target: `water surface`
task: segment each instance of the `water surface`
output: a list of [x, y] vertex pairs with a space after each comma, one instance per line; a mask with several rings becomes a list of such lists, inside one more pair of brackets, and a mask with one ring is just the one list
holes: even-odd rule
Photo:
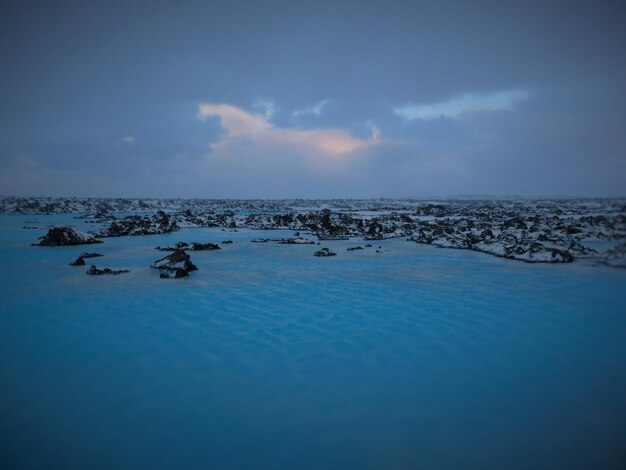
[[[167, 235], [106, 239], [102, 245], [71, 247], [30, 247], [45, 230], [22, 230], [26, 220], [36, 219], [39, 225], [82, 222], [67, 216], [0, 216], [2, 275], [0, 314], [0, 445], [2, 463], [28, 468], [183, 467], [242, 468], [487, 468], [617, 468], [626, 464], [626, 271], [578, 262], [566, 265], [532, 265], [462, 250], [448, 250], [397, 240], [377, 241], [372, 249], [348, 252], [344, 248], [365, 242], [358, 240], [322, 242], [339, 255], [325, 259], [311, 256], [320, 247], [249, 243], [252, 238], [290, 236], [293, 232], [223, 231], [219, 229], [186, 229]], [[218, 251], [191, 253], [200, 270], [184, 280], [162, 280], [149, 265], [164, 254], [153, 249], [179, 241], [235, 242]], [[83, 251], [98, 251], [106, 256], [92, 260], [100, 267], [128, 268], [131, 274], [107, 277], [86, 276], [86, 268], [67, 265]]]

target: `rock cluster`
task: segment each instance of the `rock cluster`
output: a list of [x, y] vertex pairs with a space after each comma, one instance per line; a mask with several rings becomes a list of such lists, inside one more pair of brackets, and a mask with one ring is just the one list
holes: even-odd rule
[[[594, 255], [594, 250], [584, 244], [589, 240], [608, 240], [623, 241], [626, 237], [626, 199], [567, 199], [543, 200], [521, 199], [499, 200], [494, 199], [429, 201], [405, 199], [304, 201], [300, 200], [271, 201], [203, 200], [173, 200], [13, 198], [0, 199], [0, 212], [40, 214], [44, 213], [81, 212], [105, 220], [113, 218], [115, 213], [136, 211], [142, 214], [112, 220], [109, 226], [95, 235], [101, 237], [165, 233], [181, 227], [220, 227], [268, 230], [289, 230], [296, 234], [293, 238], [275, 239], [258, 239], [254, 241], [290, 244], [312, 244], [310, 240], [299, 238], [300, 231], [315, 234], [320, 240], [360, 237], [366, 241], [405, 237], [412, 241], [447, 248], [467, 249], [528, 262], [569, 262], [582, 256], [604, 261], [612, 266], [621, 264], [618, 251], [602, 251]], [[96, 243], [79, 237], [54, 235], [42, 237], [42, 245]], [[153, 216], [142, 215], [149, 211], [159, 211]], [[193, 245], [182, 247], [194, 252]]]
[[56, 227], [49, 229], [47, 234], [39, 238], [39, 243], [33, 245], [42, 246], [66, 246], [101, 243], [103, 242], [96, 239], [94, 235], [80, 232], [71, 227]]
[[111, 222], [110, 226], [96, 234], [100, 237], [140, 236], [144, 235], [161, 234], [171, 232], [178, 229], [177, 221], [163, 211], [158, 211], [154, 216], [147, 216], [133, 215]]

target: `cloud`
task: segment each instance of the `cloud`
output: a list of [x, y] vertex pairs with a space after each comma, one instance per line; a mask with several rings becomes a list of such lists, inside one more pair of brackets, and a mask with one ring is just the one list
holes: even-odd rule
[[321, 113], [324, 107], [331, 103], [331, 100], [327, 99], [323, 99], [315, 105], [307, 107], [294, 110], [292, 114], [295, 118], [303, 115], [314, 115], [319, 116]]
[[254, 114], [228, 104], [214, 104], [206, 103], [199, 105], [199, 111], [198, 115], [200, 119], [216, 116], [220, 118], [222, 127], [227, 131], [218, 141], [212, 145], [213, 150], [218, 152], [233, 148], [253, 145], [257, 149], [291, 151], [300, 155], [321, 156], [343, 156], [367, 149], [382, 142], [379, 130], [373, 126], [369, 126], [372, 133], [370, 139], [361, 139], [344, 130], [338, 129], [311, 129], [307, 130], [277, 127], [269, 121], [267, 114]]
[[135, 138], [131, 136], [125, 136], [118, 140], [120, 141], [117, 142], [128, 144], [133, 143], [135, 142]]
[[274, 114], [276, 110], [276, 106], [274, 100], [264, 99], [260, 99], [255, 102], [253, 106], [256, 108], [260, 108], [264, 110], [264, 114], [267, 119], [271, 119]]
[[417, 119], [428, 120], [444, 117], [456, 119], [462, 118], [463, 113], [481, 111], [486, 112], [492, 111], [509, 110], [513, 109], [515, 104], [529, 98], [530, 94], [528, 91], [520, 89], [513, 89], [487, 93], [466, 93], [449, 99], [445, 101], [428, 104], [416, 104], [410, 103], [394, 108], [395, 114], [407, 120], [413, 120]]

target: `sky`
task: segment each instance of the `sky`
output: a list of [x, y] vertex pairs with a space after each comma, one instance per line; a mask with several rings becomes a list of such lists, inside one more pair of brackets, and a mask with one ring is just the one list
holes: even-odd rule
[[287, 198], [436, 197], [466, 195], [523, 196], [626, 196], [626, 3], [614, 1], [383, 1], [281, 1], [15, 2], [5, 0], [0, 8], [0, 196]]

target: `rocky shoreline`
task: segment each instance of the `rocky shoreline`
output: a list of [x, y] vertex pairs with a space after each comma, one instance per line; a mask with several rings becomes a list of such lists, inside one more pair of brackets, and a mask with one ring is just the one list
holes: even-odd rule
[[[456, 200], [434, 201], [407, 200], [257, 201], [175, 200], [95, 200], [47, 200], [45, 204], [39, 198], [3, 199], [0, 207], [4, 212], [37, 214], [43, 209], [50, 211], [70, 211], [80, 217], [91, 217], [104, 228], [84, 235], [69, 227], [54, 227], [40, 240], [39, 245], [46, 246], [99, 243], [106, 237], [135, 236], [168, 233], [180, 228], [199, 227], [222, 227], [226, 229], [293, 230], [297, 235], [283, 238], [256, 238], [253, 243], [316, 244], [314, 240], [301, 236], [300, 232], [311, 235], [319, 240], [343, 240], [354, 238], [370, 241], [404, 237], [409, 241], [445, 248], [466, 249], [530, 263], [567, 263], [579, 258], [597, 258], [608, 266], [625, 267], [623, 246], [599, 252], [587, 243], [591, 240], [612, 241], [616, 245], [626, 238], [626, 201], [618, 199], [510, 200]], [[220, 248], [192, 244], [170, 248], [191, 250]], [[143, 214], [116, 216], [129, 208], [141, 209]]]

